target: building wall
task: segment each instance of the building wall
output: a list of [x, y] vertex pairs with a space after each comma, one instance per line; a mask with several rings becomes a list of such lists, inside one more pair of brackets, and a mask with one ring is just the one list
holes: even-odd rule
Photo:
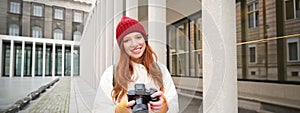
[[[25, 52], [25, 64], [31, 66], [24, 66], [24, 68], [28, 68], [23, 72], [24, 76], [51, 76], [50, 74], [56, 75], [63, 76], [63, 74], [59, 74], [58, 70], [62, 69], [61, 72], [68, 71], [65, 75], [69, 76], [70, 64], [71, 50], [73, 51], [73, 55], [75, 60], [73, 65], [79, 65], [79, 53], [78, 41], [73, 41], [73, 32], [78, 30], [82, 34], [84, 25], [86, 22], [87, 16], [91, 8], [91, 3], [80, 2], [72, 0], [60, 1], [62, 0], [53, 0], [49, 1], [39, 0], [2, 0], [0, 6], [1, 10], [0, 15], [0, 33], [1, 45], [3, 49], [1, 49], [1, 58], [3, 63], [1, 65], [1, 72], [6, 72], [1, 74], [1, 76], [7, 76], [11, 77], [20, 76], [20, 65], [18, 65], [19, 67], [13, 65], [20, 64], [21, 59], [20, 54], [17, 55], [18, 52]], [[46, 51], [46, 60], [53, 57], [51, 52], [55, 50], [56, 55], [57, 53], [56, 64], [52, 64], [51, 62], [47, 61], [46, 67], [53, 68], [50, 66], [54, 65], [57, 67], [53, 70], [46, 69], [47, 72], [42, 74], [40, 73], [42, 68], [40, 67], [43, 59], [42, 54], [45, 49]], [[24, 36], [21, 38], [15, 37], [11, 39], [4, 36], [9, 34], [9, 24], [15, 24], [19, 26], [19, 36]], [[32, 34], [32, 26], [37, 26], [42, 28], [42, 35], [40, 40], [36, 38], [31, 40]], [[16, 2], [20, 3], [20, 13], [14, 13], [10, 11], [10, 2]], [[54, 37], [54, 30], [58, 28], [63, 31], [63, 40], [52, 40]], [[33, 11], [34, 5], [42, 6], [42, 16], [37, 16], [33, 15], [34, 9]], [[74, 11], [78, 11], [82, 12], [82, 22], [74, 22]], [[54, 18], [56, 8], [63, 9], [63, 18], [62, 20]], [[78, 66], [74, 66], [75, 70], [73, 75], [79, 75], [78, 73], [80, 68]], [[12, 55], [9, 53], [13, 53], [14, 59], [10, 62], [10, 58], [6, 56], [7, 54]], [[62, 63], [57, 63], [57, 62], [64, 61], [63, 58], [66, 58], [65, 66]], [[25, 51], [22, 51], [23, 40], [25, 44]], [[14, 50], [10, 51], [11, 44], [13, 44]], [[39, 70], [39, 74], [33, 72], [37, 69]], [[31, 55], [26, 56], [28, 52]], [[31, 57], [29, 59], [27, 62], [27, 57]], [[34, 56], [36, 61], [34, 63]], [[63, 69], [68, 67], [69, 69]], [[64, 40], [69, 40], [65, 42]], [[39, 68], [35, 68], [35, 66]], [[33, 68], [32, 70], [29, 68]], [[61, 51], [66, 50], [63, 52]]]
[[[9, 12], [10, 2], [15, 0], [3, 0], [1, 3], [1, 9], [3, 9], [1, 16], [0, 14], [1, 21], [0, 26], [3, 28], [0, 28], [0, 34], [8, 35], [8, 26], [10, 23], [14, 23], [20, 26], [20, 35], [22, 36], [26, 36], [31, 37], [32, 27], [34, 26], [38, 26], [42, 28], [43, 32], [43, 33], [42, 37], [46, 38], [53, 39], [53, 32], [56, 28], [60, 28], [63, 32], [64, 36], [64, 40], [73, 40], [73, 34], [74, 30], [78, 30], [82, 33], [84, 25], [86, 22], [87, 17], [89, 10], [90, 12], [91, 5], [83, 2], [81, 2], [70, 0], [66, 1], [56, 0], [52, 1], [34, 0], [27, 0], [17, 1], [21, 3], [21, 13], [19, 14], [14, 14]], [[35, 4], [43, 6], [43, 15], [44, 16], [40, 17], [33, 16], [33, 5]], [[60, 20], [54, 19], [54, 9], [56, 8], [60, 8], [64, 9], [63, 20]], [[74, 11], [81, 11], [82, 13], [82, 21], [81, 23], [75, 22], [73, 21], [73, 17]]]
[[7, 26], [6, 28], [7, 20], [7, 13], [8, 5], [6, 4], [8, 4], [7, 0], [3, 0], [2, 2], [1, 0], [0, 9], [1, 9], [0, 14], [0, 34], [6, 34], [7, 32]]

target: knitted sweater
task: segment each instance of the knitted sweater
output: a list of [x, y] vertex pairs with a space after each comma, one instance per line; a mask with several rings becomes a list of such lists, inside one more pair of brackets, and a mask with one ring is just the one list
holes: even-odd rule
[[[113, 76], [113, 70], [114, 72], [113, 66], [111, 66], [106, 69], [102, 75], [98, 88], [94, 102], [93, 111], [93, 113], [111, 113], [115, 112], [116, 104], [113, 103], [111, 95], [111, 92], [113, 88], [112, 82]], [[164, 64], [158, 63], [158, 65], [163, 76], [164, 94], [165, 97], [167, 102], [168, 108], [169, 108], [168, 113], [179, 113], [178, 97], [173, 81], [168, 70]], [[151, 80], [147, 75], [147, 71], [145, 67], [141, 64], [133, 63], [134, 72], [132, 78], [132, 79], [137, 81], [133, 82], [128, 83], [128, 90], [134, 90], [134, 84], [139, 83], [144, 83], [147, 89], [154, 88], [159, 90], [159, 87], [155, 85], [154, 81]], [[127, 95], [126, 95], [122, 97], [122, 100], [127, 100]]]

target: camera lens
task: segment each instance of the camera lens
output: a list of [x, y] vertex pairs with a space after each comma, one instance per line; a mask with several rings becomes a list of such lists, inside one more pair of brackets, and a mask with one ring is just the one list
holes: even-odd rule
[[142, 96], [139, 97], [135, 99], [136, 103], [133, 107], [132, 111], [133, 109], [133, 113], [148, 113], [147, 99], [146, 99]]

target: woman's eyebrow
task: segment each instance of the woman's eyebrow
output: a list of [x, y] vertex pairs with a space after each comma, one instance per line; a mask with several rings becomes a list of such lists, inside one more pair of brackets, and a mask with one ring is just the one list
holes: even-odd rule
[[143, 36], [141, 34], [137, 34], [134, 36]]

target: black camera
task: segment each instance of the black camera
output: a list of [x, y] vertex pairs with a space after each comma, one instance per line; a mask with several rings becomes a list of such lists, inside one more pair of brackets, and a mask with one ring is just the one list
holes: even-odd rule
[[132, 106], [131, 107], [133, 113], [148, 113], [148, 105], [146, 105], [150, 102], [148, 101], [152, 101], [154, 102], [159, 100], [159, 98], [157, 97], [151, 98], [151, 95], [155, 93], [156, 92], [158, 91], [155, 89], [149, 89], [151, 90], [146, 89], [144, 84], [135, 84], [135, 90], [129, 90], [127, 94], [128, 97], [128, 101], [135, 100], [135, 104]]

